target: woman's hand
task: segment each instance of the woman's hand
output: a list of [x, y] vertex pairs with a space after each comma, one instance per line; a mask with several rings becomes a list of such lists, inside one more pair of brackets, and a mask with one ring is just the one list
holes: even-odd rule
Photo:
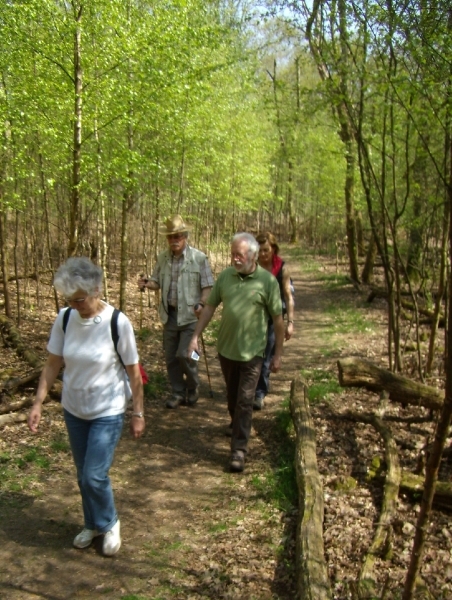
[[127, 365], [126, 368], [132, 392], [133, 404], [133, 411], [130, 426], [130, 431], [133, 438], [137, 439], [141, 437], [145, 429], [144, 408], [144, 399], [142, 378], [140, 371], [139, 364], [136, 363], [131, 365]]
[[32, 433], [37, 433], [39, 425], [41, 419], [42, 405], [49, 391], [56, 379], [63, 364], [63, 357], [50, 353], [49, 354], [41, 374], [34, 403], [29, 413], [27, 421], [29, 428]]
[[29, 429], [33, 433], [37, 433], [39, 425], [41, 418], [41, 403], [37, 404], [34, 404], [30, 410], [27, 421]]
[[136, 439], [140, 438], [144, 432], [145, 428], [145, 421], [144, 416], [140, 417], [132, 414], [130, 425], [130, 431], [133, 438]]

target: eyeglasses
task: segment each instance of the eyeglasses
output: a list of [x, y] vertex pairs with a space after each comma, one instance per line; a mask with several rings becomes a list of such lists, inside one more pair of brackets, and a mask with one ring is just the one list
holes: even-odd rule
[[231, 258], [234, 259], [236, 258], [240, 260], [244, 260], [246, 259], [248, 255], [246, 254], [241, 253], [237, 253], [231, 252]]
[[76, 304], [80, 304], [84, 302], [86, 300], [87, 296], [86, 297], [80, 298], [69, 298], [65, 297], [65, 301], [69, 304], [75, 303]]
[[167, 239], [170, 240], [175, 240], [177, 241], [185, 237], [183, 234], [169, 234], [168, 236], [167, 234]]

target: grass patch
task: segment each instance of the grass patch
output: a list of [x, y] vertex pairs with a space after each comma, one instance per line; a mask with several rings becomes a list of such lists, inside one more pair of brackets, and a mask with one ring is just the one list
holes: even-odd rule
[[56, 453], [68, 453], [70, 450], [70, 445], [68, 440], [67, 435], [58, 435], [55, 439], [51, 441], [50, 446], [51, 450]]
[[260, 476], [254, 476], [251, 481], [254, 486], [261, 494], [266, 501], [270, 502], [279, 509], [285, 511], [289, 510], [298, 503], [298, 493], [294, 460], [295, 452], [295, 445], [294, 430], [289, 407], [289, 401], [287, 398], [282, 404], [281, 410], [277, 412], [275, 423], [275, 433], [277, 445], [277, 452], [276, 463], [272, 470]]
[[339, 383], [335, 374], [330, 371], [319, 370], [306, 370], [302, 371], [302, 375], [308, 386], [308, 398], [311, 403], [314, 404], [321, 401], [327, 400], [330, 395], [334, 394], [338, 394], [343, 391]]
[[374, 330], [374, 324], [359, 308], [351, 306], [348, 303], [334, 302], [325, 307], [325, 312], [333, 321], [331, 329], [333, 333], [343, 334], [364, 333], [368, 333]]
[[[54, 460], [59, 460], [54, 456], [70, 453], [70, 446], [66, 433], [59, 433], [47, 444], [39, 444], [35, 446], [19, 447], [13, 456], [8, 452], [2, 452], [0, 455], [0, 491], [17, 493], [18, 492], [27, 491], [31, 484], [40, 480], [42, 471], [48, 470]], [[33, 487], [32, 496], [39, 496], [41, 492]]]
[[313, 258], [308, 255], [301, 255], [299, 258], [301, 265], [302, 271], [305, 273], [317, 273], [321, 270], [321, 265]]
[[345, 286], [350, 285], [350, 280], [345, 275], [335, 274], [323, 274], [319, 276], [319, 278], [329, 290], [333, 290], [345, 287]]
[[0, 464], [5, 464], [11, 460], [11, 456], [10, 454], [6, 452], [2, 452], [1, 454], [0, 452]]
[[148, 374], [148, 382], [143, 386], [144, 394], [145, 398], [159, 398], [165, 393], [167, 385], [167, 378], [165, 374], [158, 372], [152, 372]]
[[28, 450], [20, 457], [16, 458], [16, 463], [20, 468], [24, 468], [27, 464], [32, 463], [36, 464], [39, 468], [48, 469], [50, 465], [49, 458], [41, 453], [37, 447], [33, 447]]
[[228, 525], [225, 523], [215, 523], [209, 527], [209, 532], [213, 533], [226, 531], [228, 529]]

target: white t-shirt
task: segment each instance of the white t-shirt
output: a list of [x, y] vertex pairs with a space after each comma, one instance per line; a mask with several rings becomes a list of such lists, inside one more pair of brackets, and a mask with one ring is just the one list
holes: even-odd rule
[[[63, 357], [65, 365], [63, 380], [62, 406], [76, 417], [89, 420], [96, 418], [115, 415], [124, 412], [130, 395], [130, 389], [125, 371], [115, 350], [111, 333], [111, 322], [113, 307], [103, 302], [104, 309], [97, 317], [86, 319], [82, 318], [77, 310], [72, 310], [69, 317], [65, 334], [63, 330], [63, 315], [67, 309], [62, 309], [54, 322], [47, 348], [50, 353]], [[118, 319], [118, 351], [125, 365], [137, 364], [139, 360], [133, 328], [127, 317], [121, 312]]]

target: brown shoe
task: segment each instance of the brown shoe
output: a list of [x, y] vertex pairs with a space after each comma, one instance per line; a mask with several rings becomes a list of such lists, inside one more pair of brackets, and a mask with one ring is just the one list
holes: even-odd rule
[[244, 464], [245, 460], [243, 451], [237, 450], [232, 453], [230, 465], [230, 471], [233, 472], [242, 472], [244, 469]]

